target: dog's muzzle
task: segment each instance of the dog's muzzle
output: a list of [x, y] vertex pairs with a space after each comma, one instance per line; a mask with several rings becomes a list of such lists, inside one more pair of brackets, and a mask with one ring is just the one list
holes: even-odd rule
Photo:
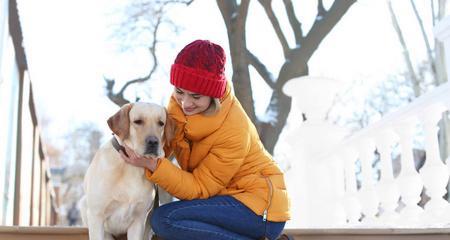
[[156, 156], [158, 155], [159, 145], [159, 141], [157, 137], [153, 136], [150, 136], [145, 139], [146, 146], [145, 153], [146, 154], [152, 154]]

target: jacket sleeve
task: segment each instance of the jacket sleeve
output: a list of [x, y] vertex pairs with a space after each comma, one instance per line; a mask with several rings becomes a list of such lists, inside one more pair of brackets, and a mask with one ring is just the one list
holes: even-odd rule
[[227, 186], [229, 182], [238, 171], [242, 164], [244, 159], [248, 152], [250, 144], [249, 135], [246, 131], [233, 131], [235, 135], [226, 134], [220, 137], [220, 142], [214, 144], [211, 148], [210, 152], [192, 172], [185, 171], [172, 164], [169, 160], [165, 158], [161, 159], [157, 167], [154, 172], [146, 170], [146, 175], [149, 180], [159, 185], [178, 199], [187, 200], [202, 198], [207, 198], [215, 195]]

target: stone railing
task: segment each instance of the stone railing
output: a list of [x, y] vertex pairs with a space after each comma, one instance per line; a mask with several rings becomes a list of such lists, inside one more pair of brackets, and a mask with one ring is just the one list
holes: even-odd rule
[[[441, 159], [438, 138], [438, 124], [443, 114], [450, 110], [450, 83], [446, 83], [423, 95], [408, 105], [388, 115], [373, 125], [345, 138], [345, 131], [315, 117], [310, 118], [301, 124], [292, 124], [286, 127], [284, 152], [292, 154], [286, 157], [293, 159], [291, 168], [286, 175], [292, 198], [293, 219], [291, 227], [350, 227], [354, 226], [375, 227], [397, 227], [450, 226], [450, 206], [447, 200], [443, 198], [446, 193], [449, 179], [450, 160]], [[414, 157], [414, 140], [418, 137], [423, 139], [426, 158]], [[291, 84], [290, 89], [306, 89], [302, 85], [309, 81], [322, 81], [318, 79], [311, 80], [305, 78]], [[394, 178], [393, 159], [397, 155], [397, 173]], [[375, 158], [379, 161], [378, 165], [373, 165]], [[423, 165], [419, 164], [420, 159], [425, 161]]]
[[[362, 130], [349, 136], [348, 131], [325, 121], [326, 112], [341, 84], [332, 79], [305, 77], [292, 80], [284, 86], [284, 92], [293, 98], [291, 114], [277, 146], [275, 156], [281, 153], [280, 158], [292, 159], [290, 167], [286, 174], [289, 191], [291, 195], [293, 220], [288, 223], [287, 228], [379, 227], [384, 228], [450, 227], [450, 204], [444, 196], [448, 193], [448, 187], [450, 171], [450, 159], [441, 159], [438, 137], [438, 124], [442, 118], [450, 109], [450, 82], [443, 84], [422, 95], [406, 106], [384, 116], [381, 120]], [[442, 21], [435, 29], [435, 34], [440, 41], [444, 42], [447, 60], [447, 72], [450, 72], [450, 17]], [[421, 138], [424, 145], [425, 156], [420, 157], [414, 156], [414, 141]], [[300, 113], [306, 113], [307, 120], [302, 123]], [[394, 173], [394, 162], [398, 171]], [[376, 159], [378, 164], [373, 164]]]
[[[447, 187], [449, 176], [450, 160], [446, 166], [440, 156], [438, 138], [438, 125], [443, 113], [450, 109], [450, 83], [446, 83], [417, 99], [409, 105], [393, 113], [386, 116], [379, 122], [355, 134], [333, 147], [331, 151], [319, 158], [330, 158], [343, 163], [344, 175], [344, 191], [341, 199], [346, 221], [350, 226], [360, 225], [371, 226], [397, 227], [442, 226], [450, 225], [450, 205], [443, 197], [447, 192]], [[419, 169], [413, 153], [413, 141], [416, 136], [423, 136], [425, 145], [426, 158], [424, 164]], [[397, 144], [400, 149], [400, 172], [395, 179], [392, 163], [393, 149]], [[376, 156], [375, 150], [379, 155], [379, 178], [377, 178], [373, 163]], [[361, 166], [360, 177], [360, 188], [357, 187], [356, 170], [357, 165]], [[424, 199], [423, 189], [430, 199], [420, 207], [419, 202]]]
[[[307, 109], [295, 100], [294, 104], [309, 116], [306, 122], [288, 125], [284, 137], [290, 149], [284, 151], [293, 154], [288, 158], [293, 159], [291, 168], [287, 174], [288, 186], [293, 198], [293, 227], [379, 226], [384, 227], [441, 226], [450, 225], [450, 206], [447, 200], [443, 198], [446, 193], [449, 179], [450, 160], [444, 162], [440, 155], [438, 137], [438, 123], [442, 117], [450, 108], [450, 83], [446, 83], [421, 96], [408, 105], [392, 113], [385, 115], [381, 120], [349, 137], [345, 137], [345, 131], [321, 119], [323, 113], [318, 104], [313, 108]], [[287, 89], [303, 96], [301, 91], [309, 92], [313, 97], [313, 89], [323, 89], [322, 86], [313, 86], [330, 83], [329, 79], [319, 79], [303, 78], [289, 84]], [[422, 137], [426, 155], [423, 166], [417, 163], [419, 159], [414, 157], [414, 140], [418, 137]], [[398, 175], [394, 178], [393, 159], [396, 155], [400, 157]], [[419, 205], [420, 200], [430, 199]], [[375, 159], [380, 163], [374, 166]], [[302, 101], [311, 104], [313, 101]]]

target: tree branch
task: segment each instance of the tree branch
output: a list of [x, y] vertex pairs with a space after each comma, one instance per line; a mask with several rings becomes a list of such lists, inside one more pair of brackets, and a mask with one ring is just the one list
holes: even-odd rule
[[165, 5], [172, 3], [179, 4], [186, 4], [186, 6], [188, 6], [193, 2], [195, 1], [193, 0], [174, 0], [166, 1], [168, 0], [164, 1], [164, 0], [162, 1], [156, 1], [156, 3], [161, 3]]
[[283, 33], [277, 18], [274, 13], [271, 5], [272, 1], [270, 0], [259, 0], [260, 3], [263, 7], [272, 25], [281, 44], [285, 58], [287, 58], [290, 49], [287, 41], [286, 38]]
[[431, 47], [426, 33], [425, 30], [422, 19], [420, 16], [415, 4], [414, 0], [410, 0], [411, 5], [413, 9], [414, 13], [419, 25], [422, 35], [426, 49], [429, 63], [434, 80], [435, 86], [439, 86], [439, 80], [437, 76], [435, 59], [434, 59]]
[[159, 16], [153, 32], [153, 37], [152, 46], [148, 48], [153, 58], [153, 66], [149, 73], [144, 77], [134, 79], [127, 82], [122, 88], [119, 92], [119, 94], [123, 94], [127, 87], [133, 84], [137, 83], [144, 82], [151, 78], [151, 77], [155, 71], [158, 65], [158, 63], [156, 53], [157, 38], [157, 32], [159, 28], [161, 21], [161, 16]]
[[296, 51], [302, 51], [306, 58], [304, 59], [309, 59], [318, 47], [322, 41], [338, 22], [347, 11], [357, 0], [335, 0], [329, 10], [324, 13], [323, 17], [319, 18], [316, 18], [310, 30], [304, 40], [301, 48]]
[[301, 45], [291, 50], [289, 61], [286, 61], [281, 68], [276, 83], [276, 89], [280, 88], [290, 79], [308, 74], [308, 62], [312, 55], [317, 49], [320, 44], [323, 40], [339, 21], [356, 0], [335, 0], [331, 7], [322, 18], [316, 18], [314, 23], [307, 35], [304, 38]]
[[245, 29], [246, 18], [247, 18], [248, 13], [248, 9], [250, 1], [251, 0], [241, 0], [238, 10], [238, 17], [235, 19], [239, 21], [236, 23], [238, 28], [241, 29]]
[[296, 45], [300, 46], [302, 44], [303, 36], [304, 38], [303, 34], [301, 24], [295, 14], [294, 8], [291, 0], [283, 0], [285, 7], [287, 16], [294, 33], [294, 36], [296, 41]]
[[[158, 66], [158, 60], [156, 54], [156, 49], [158, 41], [157, 36], [158, 31], [163, 18], [162, 14], [157, 14], [156, 23], [153, 29], [152, 36], [153, 40], [152, 41], [152, 45], [148, 48], [151, 54], [153, 59], [153, 65], [151, 69], [147, 75], [143, 77], [137, 78], [126, 82], [118, 93], [113, 93], [113, 88], [115, 84], [115, 80], [104, 77], [106, 84], [107, 95], [110, 100], [119, 106], [121, 106], [130, 102], [124, 98], [124, 93], [127, 88], [131, 85], [137, 83], [141, 83], [146, 81], [150, 79], [156, 70]], [[163, 11], [164, 5], [156, 12], [160, 13]]]
[[434, 7], [434, 0], [430, 0], [431, 4], [431, 14], [432, 22], [432, 26], [435, 26], [436, 20], [435, 22], [436, 18], [436, 15]]
[[124, 98], [123, 95], [124, 94], [119, 93], [115, 94], [113, 91], [113, 88], [115, 84], [115, 80], [114, 79], [110, 79], [106, 77], [104, 77], [106, 84], [107, 97], [114, 103], [119, 106], [124, 106], [122, 105], [126, 104], [130, 102]]
[[259, 74], [269, 86], [270, 87], [273, 89], [275, 88], [275, 80], [273, 76], [264, 64], [253, 54], [248, 50], [247, 51], [247, 57], [250, 64], [251, 65], [254, 67]]
[[226, 26], [228, 34], [228, 36], [230, 36], [232, 23], [232, 17], [234, 12], [235, 14], [237, 7], [237, 5], [235, 0], [231, 1], [232, 0], [216, 0], [217, 4], [224, 20], [224, 22]]
[[318, 3], [317, 9], [317, 13], [316, 20], [317, 18], [321, 19], [324, 15], [325, 17], [326, 11], [323, 5], [323, 1], [321, 0], [319, 0]]
[[238, 29], [244, 29], [245, 24], [248, 11], [249, 4], [249, 0], [241, 1], [240, 5], [237, 4], [235, 0], [217, 0], [217, 4], [221, 12], [229, 34]]
[[447, 0], [438, 0], [438, 11], [437, 20], [441, 20], [442, 18], [446, 16], [446, 12]]
[[403, 34], [399, 25], [398, 22], [397, 18], [393, 9], [391, 1], [389, 0], [388, 3], [389, 10], [391, 15], [393, 26], [396, 31], [401, 45], [403, 49], [403, 53], [406, 65], [407, 65], [409, 75], [412, 82], [415, 97], [417, 97], [421, 95], [421, 91], [419, 81], [413, 67], [410, 55], [404, 39]]

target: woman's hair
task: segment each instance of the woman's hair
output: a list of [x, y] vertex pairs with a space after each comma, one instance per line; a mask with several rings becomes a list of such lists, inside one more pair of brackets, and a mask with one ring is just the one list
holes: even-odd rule
[[210, 116], [214, 115], [220, 111], [221, 107], [220, 99], [218, 98], [211, 98], [211, 102], [209, 106], [205, 111], [200, 114], [202, 114], [206, 116]]

